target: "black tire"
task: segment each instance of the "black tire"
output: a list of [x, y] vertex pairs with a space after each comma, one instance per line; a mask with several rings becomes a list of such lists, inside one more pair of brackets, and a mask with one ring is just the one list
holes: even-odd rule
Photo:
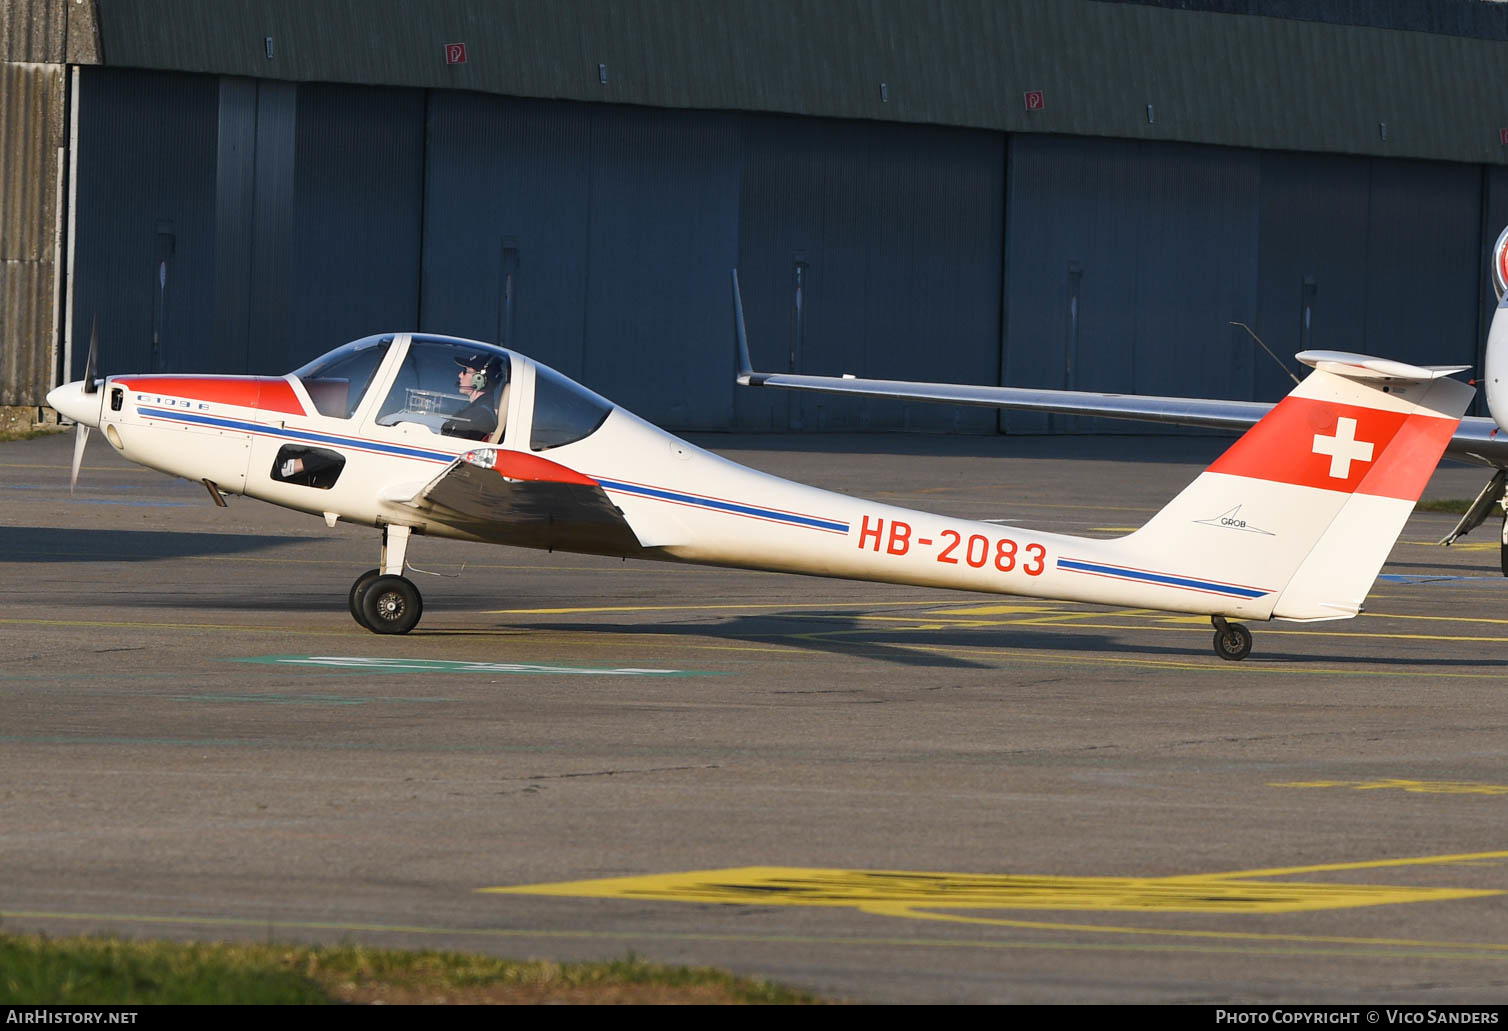
[[378, 634], [406, 634], [416, 626], [422, 614], [423, 607], [422, 598], [416, 586], [405, 577], [393, 575], [381, 575], [374, 579], [362, 595], [361, 602], [364, 626]]
[[1252, 648], [1253, 638], [1251, 633], [1244, 625], [1237, 623], [1229, 623], [1224, 631], [1217, 629], [1214, 635], [1214, 650], [1219, 657], [1228, 661], [1239, 661], [1248, 656]]
[[367, 588], [382, 574], [380, 569], [374, 568], [364, 573], [355, 580], [350, 590], [348, 602], [351, 615], [358, 623], [367, 629], [371, 629], [367, 624], [361, 608], [361, 600]]
[[1508, 577], [1508, 516], [1506, 516], [1501, 533], [1500, 540], [1500, 564], [1503, 575]]

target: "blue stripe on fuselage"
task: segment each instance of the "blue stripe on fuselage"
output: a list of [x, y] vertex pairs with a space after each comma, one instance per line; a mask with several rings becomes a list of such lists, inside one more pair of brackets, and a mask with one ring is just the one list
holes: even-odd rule
[[453, 454], [384, 443], [361, 438], [353, 438], [294, 429], [235, 419], [138, 406], [138, 410], [145, 416], [192, 424], [259, 434], [303, 442], [324, 443], [330, 445], [424, 460], [449, 463], [459, 456]]
[[1249, 599], [1259, 598], [1272, 592], [1267, 590], [1133, 569], [1111, 565], [1064, 558], [1057, 559], [1057, 567], [1069, 571], [1091, 573], [1129, 579], [1156, 585], [1174, 587]]
[[732, 514], [749, 516], [802, 526], [843, 533], [848, 533], [849, 523], [790, 513], [744, 504], [637, 485], [598, 477], [599, 484], [605, 489], [654, 499], [674, 502]]

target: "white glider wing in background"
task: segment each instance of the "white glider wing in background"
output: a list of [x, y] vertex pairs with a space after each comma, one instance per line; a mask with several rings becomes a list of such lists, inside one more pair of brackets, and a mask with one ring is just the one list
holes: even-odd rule
[[[1273, 405], [1263, 402], [1128, 394], [1020, 387], [937, 383], [798, 374], [756, 372], [751, 364], [742, 326], [741, 302], [735, 300], [739, 333], [739, 384], [750, 386], [917, 402], [954, 404], [1230, 430], [1244, 430], [1257, 422]], [[1479, 525], [1503, 498], [1508, 471], [1508, 394], [1508, 281], [1508, 232], [1506, 228], [1494, 245], [1491, 276], [1499, 303], [1489, 334], [1485, 366], [1485, 396], [1493, 418], [1464, 417], [1445, 448], [1445, 458], [1490, 466], [1498, 471], [1444, 543], [1448, 543]], [[1502, 569], [1508, 576], [1508, 524], [1505, 520], [1502, 538]]]

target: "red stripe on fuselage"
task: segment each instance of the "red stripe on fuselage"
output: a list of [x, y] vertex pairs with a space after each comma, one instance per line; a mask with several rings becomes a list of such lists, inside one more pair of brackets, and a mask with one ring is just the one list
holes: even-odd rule
[[[1209, 471], [1323, 489], [1416, 501], [1434, 469], [1459, 420], [1422, 415], [1412, 415], [1290, 396], [1278, 404], [1274, 409], [1209, 467]], [[1337, 467], [1332, 451], [1346, 457]], [[1370, 456], [1362, 457], [1367, 444], [1371, 445]], [[1338, 467], [1342, 475], [1331, 475]]]
[[116, 382], [134, 391], [154, 393], [172, 397], [295, 415], [307, 415], [287, 379], [268, 377], [170, 375], [120, 377]]

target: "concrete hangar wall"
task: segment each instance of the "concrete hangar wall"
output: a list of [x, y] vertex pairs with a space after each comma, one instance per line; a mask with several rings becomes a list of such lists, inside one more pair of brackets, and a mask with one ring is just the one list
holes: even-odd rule
[[[1484, 334], [1485, 251], [1508, 212], [1497, 86], [1508, 55], [1508, 21], [1483, 4], [1441, 3], [1424, 22], [1412, 5], [1283, 2], [1146, 4], [1063, 0], [777, 4], [494, 4], [391, 2], [346, 4], [97, 0], [101, 59], [77, 74], [72, 303], [59, 323], [77, 376], [92, 315], [99, 313], [108, 368], [281, 372], [354, 335], [407, 327], [506, 341], [650, 418], [676, 428], [920, 428], [994, 431], [994, 413], [759, 394], [733, 388], [727, 268], [740, 267], [756, 365], [769, 369], [1247, 398], [1275, 398], [1286, 380], [1230, 321], [1249, 323], [1281, 355], [1307, 346], [1362, 350], [1423, 362], [1476, 362]], [[1083, 421], [1007, 417], [1011, 430], [1083, 429]], [[446, 64], [446, 43], [466, 43], [466, 63]]]

